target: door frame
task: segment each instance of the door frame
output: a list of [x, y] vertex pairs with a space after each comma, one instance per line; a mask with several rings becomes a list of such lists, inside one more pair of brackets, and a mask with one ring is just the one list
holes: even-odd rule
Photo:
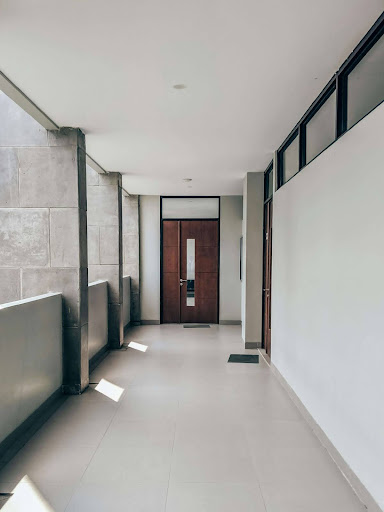
[[[168, 196], [162, 195], [160, 198], [160, 324], [163, 324], [163, 220], [174, 221], [217, 221], [218, 225], [218, 268], [217, 291], [217, 324], [219, 324], [220, 318], [220, 247], [220, 226], [221, 204], [221, 196]], [[213, 198], [218, 199], [219, 205], [218, 217], [214, 219], [198, 218], [181, 218], [163, 219], [162, 210], [162, 202], [163, 198], [185, 198], [189, 199], [198, 198]]]
[[[267, 263], [266, 259], [267, 239], [265, 238], [267, 220], [266, 215], [267, 205], [269, 206], [270, 228], [269, 232], [271, 237], [267, 240], [270, 246], [269, 278], [269, 322], [271, 322], [272, 314], [271, 302], [272, 282], [272, 262], [273, 240], [272, 228], [273, 208], [273, 196], [264, 202], [263, 209], [263, 287], [262, 318], [262, 346], [265, 351], [267, 351], [266, 326], [265, 324], [266, 320], [266, 297], [265, 293], [266, 279], [266, 269]], [[270, 356], [272, 348], [270, 339], [268, 356]]]

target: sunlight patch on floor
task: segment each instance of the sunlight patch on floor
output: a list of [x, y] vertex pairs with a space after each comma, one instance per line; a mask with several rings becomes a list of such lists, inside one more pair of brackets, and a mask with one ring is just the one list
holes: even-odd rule
[[105, 379], [101, 379], [99, 383], [96, 387], [95, 390], [103, 394], [109, 398], [117, 402], [119, 401], [124, 391], [124, 389], [110, 382]]
[[148, 346], [135, 342], [133, 342], [133, 341], [129, 343], [128, 346], [130, 348], [144, 352], [147, 350]]
[[2, 509], [3, 512], [55, 512], [55, 511], [34, 483], [25, 475], [12, 491], [13, 494]]

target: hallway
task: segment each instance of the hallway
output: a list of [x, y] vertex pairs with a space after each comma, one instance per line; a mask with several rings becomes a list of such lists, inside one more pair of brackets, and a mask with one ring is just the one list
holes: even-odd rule
[[144, 352], [130, 348], [111, 352], [90, 376], [92, 384], [104, 379], [120, 388], [112, 388], [114, 400], [95, 390], [95, 383], [81, 396], [70, 396], [17, 455], [0, 473], [0, 493], [9, 493], [17, 486], [15, 494], [2, 509], [8, 511], [17, 510], [17, 501], [36, 501], [36, 512], [102, 512], [164, 512], [357, 512], [365, 509], [306, 423], [261, 356], [259, 364], [227, 364], [229, 353], [244, 353], [239, 326], [213, 326], [209, 329], [185, 329], [180, 325], [133, 327], [125, 342], [135, 341], [149, 348]]

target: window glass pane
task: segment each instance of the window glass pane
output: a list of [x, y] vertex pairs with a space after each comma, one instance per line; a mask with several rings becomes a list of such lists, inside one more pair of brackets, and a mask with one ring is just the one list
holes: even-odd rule
[[283, 180], [284, 184], [287, 181], [299, 171], [299, 139], [297, 135], [288, 147], [287, 147], [283, 153]]
[[185, 197], [181, 198], [162, 198], [162, 219], [195, 218], [202, 218], [206, 219], [219, 217], [219, 198], [206, 198], [208, 197], [194, 198]]
[[348, 76], [347, 87], [348, 92], [347, 127], [349, 128], [357, 122], [380, 103], [384, 100], [384, 37], [383, 35], [375, 45], [363, 58], [351, 72]]
[[331, 95], [314, 116], [306, 125], [306, 162], [310, 162], [314, 158], [324, 149], [334, 141], [336, 137], [336, 92], [333, 92]]
[[195, 306], [195, 239], [187, 239], [187, 281], [186, 304], [188, 306]]
[[272, 196], [273, 192], [273, 172], [274, 171], [270, 170], [265, 175], [265, 200], [269, 199]]

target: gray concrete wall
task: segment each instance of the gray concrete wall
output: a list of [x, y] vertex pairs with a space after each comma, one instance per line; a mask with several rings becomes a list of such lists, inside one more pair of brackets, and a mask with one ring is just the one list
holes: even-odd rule
[[89, 281], [108, 280], [109, 308], [108, 325], [110, 346], [117, 349], [122, 345], [124, 336], [123, 331], [123, 287], [122, 240], [122, 203], [121, 176], [118, 172], [102, 175], [87, 166], [87, 184], [88, 206], [87, 224], [88, 228], [88, 247]]
[[0, 303], [31, 297], [49, 292], [63, 292], [64, 366], [64, 386], [67, 393], [80, 393], [88, 384], [88, 352], [87, 347], [88, 315], [86, 211], [87, 207], [85, 157], [85, 136], [79, 129], [63, 129], [57, 132], [48, 132], [5, 95], [0, 94], [0, 222]]
[[90, 360], [102, 349], [108, 345], [108, 285], [107, 281], [97, 281], [99, 282], [90, 283], [88, 289], [88, 326], [88, 358]]
[[241, 292], [240, 269], [240, 239], [242, 235], [242, 196], [221, 196], [220, 201], [220, 295], [219, 305], [220, 309], [219, 318], [220, 323], [239, 324], [241, 321]]
[[56, 391], [61, 387], [63, 377], [62, 360], [62, 298], [60, 294], [50, 294], [30, 299], [19, 301], [0, 306], [0, 443], [11, 433]]
[[131, 319], [131, 280], [130, 276], [124, 276], [123, 281], [123, 325], [125, 329], [130, 323]]
[[264, 201], [264, 173], [249, 172], [246, 176], [243, 183], [243, 270], [242, 293], [242, 335], [246, 348], [256, 348], [261, 347], [262, 341], [262, 298], [263, 276], [263, 223]]
[[141, 321], [145, 323], [156, 324], [160, 323], [160, 196], [140, 196], [140, 283]]
[[140, 222], [139, 213], [139, 196], [131, 196], [127, 197], [123, 196], [122, 203], [123, 225], [123, 267], [124, 275], [129, 275], [131, 278], [131, 308], [130, 315], [132, 324], [139, 324], [141, 319], [140, 302], [140, 258], [139, 227]]

